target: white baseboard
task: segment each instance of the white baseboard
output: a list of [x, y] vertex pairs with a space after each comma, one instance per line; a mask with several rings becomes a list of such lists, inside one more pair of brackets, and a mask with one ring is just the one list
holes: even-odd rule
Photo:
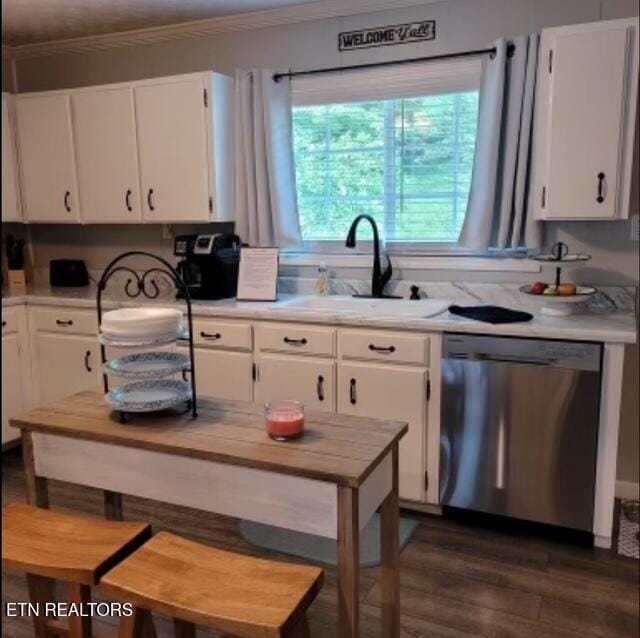
[[632, 482], [616, 480], [615, 493], [616, 497], [626, 499], [640, 500], [640, 484]]

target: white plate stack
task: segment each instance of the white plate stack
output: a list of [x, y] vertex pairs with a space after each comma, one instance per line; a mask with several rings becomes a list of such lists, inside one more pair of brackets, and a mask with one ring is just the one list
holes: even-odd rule
[[[104, 373], [133, 380], [110, 391], [105, 397], [111, 407], [122, 412], [152, 412], [174, 407], [192, 400], [191, 383], [174, 377], [191, 370], [191, 361], [187, 355], [164, 351], [160, 352], [146, 351], [110, 360], [104, 364]], [[171, 344], [188, 336], [184, 332], [182, 311], [172, 308], [141, 307], [121, 309], [104, 313], [100, 328], [100, 342], [108, 348], [145, 348]]]

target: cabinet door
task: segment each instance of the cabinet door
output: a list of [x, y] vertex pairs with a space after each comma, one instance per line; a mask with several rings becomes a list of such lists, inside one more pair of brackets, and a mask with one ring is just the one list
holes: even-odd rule
[[209, 198], [209, 176], [206, 111], [204, 99], [204, 83], [201, 77], [190, 77], [163, 83], [135, 86], [135, 98], [143, 204], [143, 219], [148, 222], [208, 221], [210, 217]]
[[[253, 386], [252, 369], [253, 359], [251, 353], [226, 351], [201, 348], [195, 348], [196, 376], [196, 392], [198, 397], [205, 398], [252, 401]], [[177, 351], [188, 354], [188, 348], [179, 347]]]
[[257, 361], [257, 377], [255, 387], [255, 401], [259, 403], [280, 399], [293, 399], [301, 401], [307, 408], [325, 411], [335, 411], [335, 363], [331, 360], [312, 357], [301, 357], [282, 355], [262, 354]]
[[17, 97], [15, 102], [18, 145], [22, 179], [24, 216], [27, 221], [54, 222], [77, 222], [79, 218], [71, 119], [70, 98], [68, 94], [55, 93], [51, 95]]
[[9, 425], [9, 419], [24, 412], [24, 405], [20, 359], [19, 337], [17, 333], [2, 336], [2, 445], [19, 437], [19, 431]]
[[630, 76], [630, 58], [632, 46], [628, 24], [624, 21], [553, 29], [543, 35], [539, 72], [541, 76], [537, 108], [541, 111], [535, 129], [539, 135], [541, 174], [538, 194], [541, 217], [571, 219], [608, 219], [627, 216], [628, 199], [626, 164], [632, 154], [634, 117], [629, 117], [629, 109], [635, 110], [635, 100], [631, 103], [629, 94], [638, 77]]
[[340, 363], [338, 367], [338, 396], [337, 409], [339, 413], [373, 418], [403, 421], [409, 423], [409, 429], [399, 444], [399, 486], [400, 498], [421, 501], [424, 495], [425, 470], [424, 453], [425, 448], [427, 371], [423, 368], [415, 368], [404, 366], [346, 363]]
[[81, 215], [84, 222], [139, 222], [141, 218], [136, 130], [133, 91], [132, 87], [93, 90], [72, 95], [72, 105]]
[[22, 216], [20, 208], [17, 167], [15, 149], [15, 140], [10, 109], [11, 98], [7, 93], [2, 93], [2, 169], [2, 222], [20, 221]]
[[95, 388], [101, 385], [100, 356], [99, 346], [95, 337], [89, 337], [43, 333], [37, 333], [36, 338], [37, 358], [36, 371], [38, 375], [39, 403], [41, 405], [64, 398], [86, 389]]

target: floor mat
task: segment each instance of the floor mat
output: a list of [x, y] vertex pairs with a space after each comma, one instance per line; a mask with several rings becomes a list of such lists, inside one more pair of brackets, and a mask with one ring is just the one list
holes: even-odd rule
[[637, 559], [640, 559], [640, 541], [639, 537], [640, 531], [640, 502], [629, 500], [622, 500], [620, 510], [619, 532], [617, 549], [620, 555]]
[[[240, 533], [247, 542], [259, 547], [304, 558], [311, 561], [332, 565], [337, 565], [337, 558], [336, 541], [328, 538], [303, 533], [254, 522], [242, 520], [239, 525]], [[374, 514], [365, 528], [361, 531], [360, 540], [360, 562], [362, 567], [372, 567], [380, 564], [380, 519], [378, 514]], [[417, 521], [401, 517], [399, 537], [401, 550], [406, 546], [418, 525]]]

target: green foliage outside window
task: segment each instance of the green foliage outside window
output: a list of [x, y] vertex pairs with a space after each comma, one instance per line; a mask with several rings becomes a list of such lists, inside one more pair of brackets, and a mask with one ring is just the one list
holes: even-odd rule
[[414, 242], [456, 242], [463, 222], [468, 200], [475, 145], [478, 104], [478, 92], [469, 92], [382, 101], [295, 107], [293, 114], [295, 159], [299, 210], [304, 240], [343, 240], [356, 214], [367, 213], [375, 217], [387, 240]]

